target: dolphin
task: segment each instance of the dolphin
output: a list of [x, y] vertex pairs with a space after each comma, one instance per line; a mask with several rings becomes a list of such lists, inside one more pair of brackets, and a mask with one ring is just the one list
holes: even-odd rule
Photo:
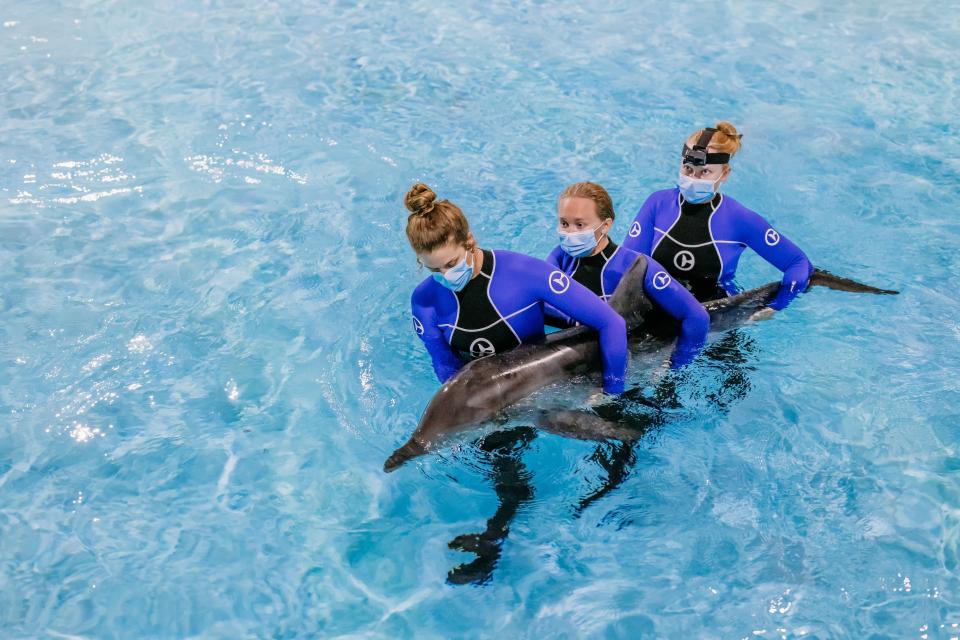
[[[596, 332], [589, 327], [581, 326], [549, 334], [543, 342], [519, 346], [509, 351], [469, 362], [437, 391], [424, 412], [412, 436], [384, 462], [384, 472], [391, 472], [410, 460], [439, 447], [462, 431], [490, 420], [512, 405], [551, 383], [600, 369], [601, 362]], [[646, 256], [640, 256], [622, 277], [609, 303], [626, 321], [628, 340], [632, 345], [647, 340], [658, 349], [665, 345], [667, 338], [655, 339], [643, 328], [644, 318], [652, 306], [644, 293], [643, 282], [647, 267]], [[721, 330], [742, 322], [769, 303], [779, 290], [780, 282], [773, 282], [729, 297], [703, 303], [711, 318], [711, 328]], [[574, 417], [576, 413], [550, 412], [550, 419], [537, 420], [540, 427], [553, 426], [558, 433], [580, 439], [614, 439], [627, 441], [641, 435], [599, 419], [589, 420]], [[877, 294], [897, 294], [898, 291], [877, 288], [815, 268], [807, 287], [821, 286], [840, 291]]]

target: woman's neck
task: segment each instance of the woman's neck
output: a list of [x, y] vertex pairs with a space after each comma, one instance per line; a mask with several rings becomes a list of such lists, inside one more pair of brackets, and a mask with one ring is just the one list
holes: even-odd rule
[[593, 256], [598, 254], [604, 250], [609, 244], [609, 237], [605, 232], [603, 236], [598, 242], [594, 250], [590, 255]]
[[473, 257], [473, 273], [471, 279], [477, 277], [481, 272], [483, 265], [484, 256], [483, 252], [479, 247], [475, 247], [472, 251]]

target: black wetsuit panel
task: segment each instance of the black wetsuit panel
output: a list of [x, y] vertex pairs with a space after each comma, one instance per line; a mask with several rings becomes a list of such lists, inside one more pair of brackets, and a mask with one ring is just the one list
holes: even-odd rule
[[719, 253], [710, 232], [709, 224], [711, 215], [721, 201], [721, 195], [717, 194], [712, 202], [694, 204], [684, 201], [681, 205], [680, 215], [654, 250], [652, 257], [669, 271], [671, 275], [689, 289], [698, 300], [703, 301], [726, 297], [726, 292], [717, 284], [723, 268]]
[[576, 268], [572, 275], [573, 279], [583, 285], [601, 298], [605, 297], [602, 282], [603, 270], [610, 258], [614, 255], [618, 246], [610, 239], [607, 246], [601, 251], [594, 255], [578, 259]]
[[494, 252], [485, 250], [480, 274], [469, 282], [461, 291], [456, 293], [460, 309], [457, 325], [452, 332], [450, 344], [465, 358], [469, 359], [501, 353], [517, 346], [521, 343], [511, 328], [494, 306], [489, 295], [489, 288], [495, 265]]

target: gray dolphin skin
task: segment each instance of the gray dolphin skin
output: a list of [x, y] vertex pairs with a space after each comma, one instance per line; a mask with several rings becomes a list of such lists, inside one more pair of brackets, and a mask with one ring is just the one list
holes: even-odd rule
[[[542, 343], [523, 345], [503, 353], [469, 362], [440, 388], [428, 405], [413, 435], [384, 462], [384, 472], [391, 472], [406, 462], [441, 446], [462, 431], [492, 419], [505, 409], [547, 385], [574, 376], [600, 369], [601, 361], [596, 333], [588, 327], [577, 327], [549, 334]], [[643, 291], [643, 280], [648, 264], [642, 255], [624, 275], [609, 302], [612, 307], [625, 318], [629, 342], [635, 343], [652, 337], [640, 327], [651, 306]], [[779, 290], [780, 282], [774, 282], [739, 294], [703, 304], [711, 316], [711, 328], [721, 330], [742, 322], [769, 303]], [[808, 287], [820, 286], [847, 292], [879, 294], [897, 294], [894, 290], [880, 289], [815, 268]], [[571, 420], [568, 436], [595, 439], [629, 439], [629, 434], [617, 431], [614, 426], [599, 420], [593, 425]], [[661, 348], [666, 340], [655, 341]]]

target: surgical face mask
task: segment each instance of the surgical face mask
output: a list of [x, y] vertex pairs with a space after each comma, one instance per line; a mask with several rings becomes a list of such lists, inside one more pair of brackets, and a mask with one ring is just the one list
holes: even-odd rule
[[563, 232], [558, 232], [561, 248], [572, 257], [577, 258], [584, 257], [592, 253], [598, 244], [598, 240], [595, 235], [595, 231], [603, 225], [603, 221], [598, 226], [584, 231], [567, 233]]
[[705, 202], [713, 198], [716, 193], [716, 181], [705, 179], [695, 179], [680, 172], [677, 182], [677, 185], [685, 201], [696, 204]]
[[459, 292], [465, 287], [472, 277], [473, 273], [473, 266], [467, 263], [467, 258], [471, 253], [469, 250], [463, 259], [444, 273], [434, 273], [433, 278], [439, 283], [453, 292]]

